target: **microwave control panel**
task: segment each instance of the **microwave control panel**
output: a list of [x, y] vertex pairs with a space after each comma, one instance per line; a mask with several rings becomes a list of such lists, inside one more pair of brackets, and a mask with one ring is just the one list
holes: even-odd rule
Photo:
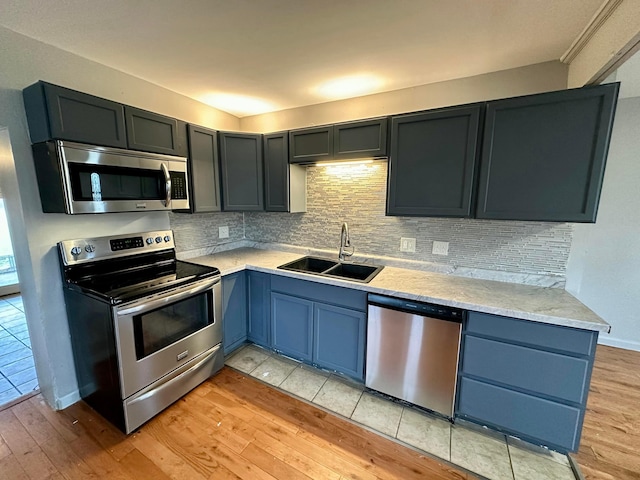
[[186, 175], [182, 172], [175, 172], [170, 172], [171, 180], [171, 196], [173, 200], [185, 200], [188, 198], [187, 193]]

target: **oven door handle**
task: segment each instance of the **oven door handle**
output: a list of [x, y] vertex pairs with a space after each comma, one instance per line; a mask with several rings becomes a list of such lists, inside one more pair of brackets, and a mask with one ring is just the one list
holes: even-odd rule
[[159, 298], [150, 299], [144, 298], [127, 305], [123, 308], [117, 308], [117, 315], [122, 316], [131, 315], [148, 311], [161, 307], [168, 304], [177, 302], [210, 289], [220, 281], [220, 277], [214, 277], [216, 278], [203, 280], [195, 285], [173, 291], [163, 292], [157, 295]]
[[165, 207], [169, 207], [171, 200], [171, 185], [172, 187], [171, 178], [169, 172], [165, 163], [161, 163], [161, 169], [164, 176], [165, 182]]

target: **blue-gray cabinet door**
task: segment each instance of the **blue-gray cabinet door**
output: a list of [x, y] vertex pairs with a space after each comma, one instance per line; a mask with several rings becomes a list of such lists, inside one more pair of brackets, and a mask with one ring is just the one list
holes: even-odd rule
[[543, 221], [595, 222], [618, 93], [619, 84], [606, 84], [601, 86], [561, 91], [489, 102], [487, 106], [484, 138], [480, 173], [477, 218]]
[[247, 338], [247, 290], [246, 273], [243, 271], [222, 277], [223, 313], [223, 347], [226, 356], [244, 342]]
[[333, 150], [333, 158], [337, 160], [366, 158], [377, 157], [383, 157], [387, 155], [387, 138], [388, 130], [387, 126], [388, 122], [386, 117], [382, 118], [337, 124], [333, 126], [334, 143]]
[[285, 212], [289, 212], [289, 163], [288, 132], [281, 132], [263, 136], [265, 203], [265, 211]]
[[270, 282], [271, 276], [265, 273], [253, 271], [248, 271], [248, 303], [249, 309], [248, 332], [248, 339], [253, 342], [271, 349], [271, 333]]
[[289, 132], [289, 163], [311, 163], [326, 160], [331, 160], [333, 156], [333, 125], [326, 126], [294, 130]]
[[126, 148], [127, 144], [124, 111], [124, 105], [115, 102], [44, 82], [39, 82], [24, 89], [23, 94], [30, 135], [32, 144], [55, 139], [66, 140], [102, 146]]
[[187, 157], [186, 124], [173, 118], [128, 106], [125, 106], [125, 112], [128, 148], [136, 150]]
[[366, 317], [365, 313], [325, 304], [314, 303], [314, 337], [313, 362], [320, 366], [341, 372], [360, 380], [364, 379], [364, 363], [365, 325]]
[[474, 181], [479, 139], [480, 116], [483, 106], [479, 105], [448, 108], [413, 114], [394, 116], [391, 121], [391, 136], [387, 198], [387, 215], [410, 216], [467, 217], [472, 215]]
[[191, 208], [191, 213], [217, 212], [221, 210], [220, 178], [219, 171], [218, 154], [217, 131], [194, 125], [188, 125], [189, 154], [188, 159], [189, 172]]
[[221, 167], [223, 202], [223, 211], [264, 211], [263, 175], [262, 136], [258, 134], [247, 134], [231, 132], [219, 132], [220, 163]]
[[274, 349], [294, 358], [307, 361], [312, 361], [313, 337], [313, 302], [295, 297], [276, 293], [271, 293], [272, 341]]

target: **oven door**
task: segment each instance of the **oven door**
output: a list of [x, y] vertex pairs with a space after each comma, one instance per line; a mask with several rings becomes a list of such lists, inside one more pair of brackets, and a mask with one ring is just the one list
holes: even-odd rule
[[120, 363], [122, 399], [125, 399], [162, 378], [221, 342], [222, 336], [221, 292], [220, 278], [216, 277], [140, 299], [114, 308], [117, 345]]

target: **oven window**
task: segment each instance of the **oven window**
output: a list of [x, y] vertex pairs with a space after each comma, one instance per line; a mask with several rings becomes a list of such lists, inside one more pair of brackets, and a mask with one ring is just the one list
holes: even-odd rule
[[133, 324], [137, 359], [139, 360], [213, 323], [213, 313], [211, 308], [213, 297], [212, 291], [208, 291], [162, 308], [133, 317]]
[[99, 165], [69, 163], [69, 170], [73, 193], [73, 200], [78, 201], [101, 201], [124, 200], [157, 200], [166, 198], [164, 176], [160, 170], [153, 170], [134, 168]]

